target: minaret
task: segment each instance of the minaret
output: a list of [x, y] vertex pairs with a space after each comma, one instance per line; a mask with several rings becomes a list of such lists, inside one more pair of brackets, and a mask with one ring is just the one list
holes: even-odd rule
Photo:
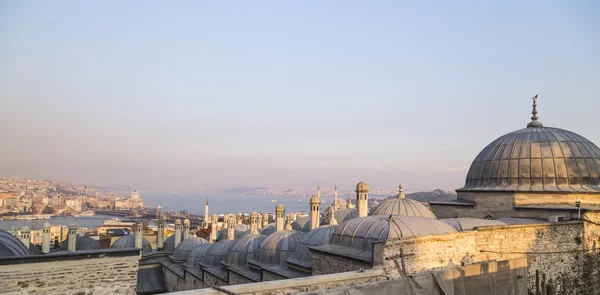
[[262, 228], [262, 215], [259, 213], [257, 213], [257, 221], [256, 226], [257, 224], [257, 230], [261, 228]]
[[249, 234], [256, 235], [258, 234], [258, 226], [259, 222], [258, 213], [256, 212], [252, 212], [250, 217], [251, 227], [250, 225], [251, 233]]
[[181, 220], [179, 219], [178, 218], [175, 222], [175, 229], [174, 236], [175, 234], [174, 241], [174, 248], [176, 248], [179, 244], [181, 242], [182, 224]]
[[51, 225], [47, 222], [46, 221], [43, 225], [42, 242], [42, 253], [45, 254], [49, 253], [50, 251], [50, 238], [51, 240], [50, 231]]
[[215, 214], [214, 213], [211, 217], [211, 228], [210, 239], [213, 243], [216, 242], [217, 238], [217, 234], [218, 216]]
[[24, 226], [21, 230], [21, 240], [22, 242], [26, 247], [28, 250], [30, 246], [31, 236], [31, 231], [29, 227], [28, 226]]
[[162, 250], [164, 247], [164, 230], [165, 222], [164, 215], [161, 213], [159, 216], [158, 222], [157, 239], [157, 248], [158, 250]]
[[269, 223], [269, 215], [270, 214], [266, 213], [262, 215], [262, 227], [267, 227]]
[[70, 224], [68, 228], [68, 252], [72, 252], [71, 253], [75, 252], [76, 248], [76, 225], [74, 224]]
[[331, 217], [329, 221], [329, 225], [336, 225], [338, 224], [336, 219], [335, 216], [335, 206], [331, 206], [330, 209], [330, 215]]
[[284, 229], [284, 223], [285, 213], [285, 209], [283, 204], [278, 204], [276, 207], [276, 221], [275, 219], [276, 227], [276, 231], [280, 231]]
[[233, 216], [228, 220], [227, 225], [228, 223], [227, 239], [230, 240], [235, 240], [235, 232], [236, 218], [237, 217]]
[[320, 225], [320, 197], [317, 195], [313, 195], [310, 199], [310, 230], [312, 230], [316, 228]]
[[333, 197], [333, 206], [336, 208], [334, 209], [339, 209], [338, 193], [337, 188], [337, 183], [334, 188]]
[[183, 222], [183, 240], [187, 240], [185, 239], [189, 238], [190, 232], [190, 228], [191, 224], [190, 220], [186, 218]]
[[356, 197], [357, 201], [356, 205], [358, 216], [359, 217], [366, 217], [368, 214], [368, 188], [367, 184], [363, 182], [359, 182], [356, 187]]
[[203, 228], [207, 228], [209, 223], [210, 216], [209, 215], [209, 209], [208, 196], [206, 196], [205, 210], [204, 215], [204, 224]]
[[137, 221], [135, 225], [136, 226], [135, 231], [135, 247], [139, 249], [142, 249], [143, 230], [143, 225], [141, 221]]

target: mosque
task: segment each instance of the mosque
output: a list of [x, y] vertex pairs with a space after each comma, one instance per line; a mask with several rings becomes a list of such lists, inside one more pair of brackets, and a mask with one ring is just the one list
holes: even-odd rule
[[[531, 121], [524, 128], [499, 137], [481, 151], [469, 169], [464, 186], [457, 190], [457, 199], [449, 202], [431, 202], [431, 210], [422, 203], [405, 197], [401, 185], [397, 195], [369, 208], [369, 186], [363, 181], [356, 185], [354, 200], [342, 201], [335, 189], [333, 202], [326, 207], [321, 200], [320, 189], [310, 198], [308, 215], [287, 213], [283, 205], [276, 205], [274, 218], [253, 211], [247, 223], [240, 216], [226, 215], [220, 229], [217, 215], [208, 216], [208, 202], [205, 211], [206, 226], [210, 226], [210, 236], [205, 239], [190, 235], [190, 220], [176, 220], [174, 234], [164, 239], [165, 219], [159, 218], [156, 251], [141, 235], [141, 223], [136, 225], [135, 234], [121, 237], [108, 249], [100, 249], [91, 241], [70, 236], [63, 252], [47, 253], [43, 245], [42, 253], [33, 253], [26, 242], [0, 230], [0, 289], [15, 293], [40, 288], [49, 294], [61, 294], [51, 280], [34, 276], [27, 280], [15, 277], [15, 266], [28, 265], [17, 270], [20, 275], [39, 271], [33, 263], [50, 263], [61, 259], [73, 264], [72, 269], [88, 260], [109, 261], [110, 266], [122, 264], [122, 272], [92, 267], [80, 274], [99, 276], [100, 289], [86, 279], [75, 280], [74, 284], [84, 284], [98, 293], [117, 291], [122, 293], [153, 294], [172, 292], [184, 294], [339, 294], [393, 293], [403, 289], [406, 294], [490, 294], [489, 290], [503, 290], [511, 294], [541, 294], [549, 289], [573, 295], [593, 287], [590, 281], [597, 254], [597, 244], [600, 240], [600, 148], [576, 133], [543, 125], [538, 119], [535, 98]], [[102, 277], [104, 271], [112, 276], [110, 280]]]

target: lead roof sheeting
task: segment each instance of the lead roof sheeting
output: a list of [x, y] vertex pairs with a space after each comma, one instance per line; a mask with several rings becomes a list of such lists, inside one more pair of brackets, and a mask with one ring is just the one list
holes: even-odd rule
[[175, 250], [174, 249], [173, 255], [178, 259], [187, 260], [191, 252], [197, 247], [203, 244], [209, 243], [205, 240], [201, 238], [197, 237], [191, 237], [187, 239], [186, 239], [179, 243], [179, 244]]
[[236, 241], [233, 245], [232, 245], [227, 253], [223, 263], [228, 266], [246, 266], [249, 259], [253, 259], [253, 256], [260, 243], [267, 237], [263, 235], [247, 235]]
[[30, 256], [31, 254], [30, 250], [16, 237], [4, 230], [0, 229], [0, 257], [17, 257]]
[[503, 222], [498, 220], [492, 220], [472, 218], [450, 218], [448, 219], [442, 219], [441, 221], [452, 226], [458, 231], [467, 231], [472, 230], [476, 227], [486, 226], [490, 226], [507, 225]]
[[293, 230], [283, 230], [274, 233], [268, 236], [261, 242], [254, 255], [254, 259], [259, 263], [274, 264], [283, 264], [287, 258], [292, 255], [296, 248], [299, 244], [301, 239], [304, 237], [305, 233]]
[[208, 250], [213, 244], [208, 243], [204, 243], [197, 246], [190, 252], [187, 260], [185, 264], [183, 264], [187, 267], [198, 267], [199, 265], [200, 260], [205, 256]]
[[225, 257], [231, 246], [233, 245], [234, 241], [230, 240], [221, 240], [216, 243], [212, 244], [212, 246], [208, 249], [206, 254], [199, 262], [202, 267], [216, 267], [220, 265], [220, 263]]
[[138, 271], [136, 293], [139, 294], [152, 294], [166, 292], [166, 287], [164, 281], [162, 269], [161, 267], [153, 267], [151, 268], [140, 268]]

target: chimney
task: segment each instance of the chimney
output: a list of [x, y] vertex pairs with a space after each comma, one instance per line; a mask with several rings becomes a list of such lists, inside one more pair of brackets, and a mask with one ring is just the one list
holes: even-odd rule
[[163, 250], [164, 246], [164, 230], [165, 222], [164, 215], [161, 213], [159, 217], [158, 223], [157, 238], [157, 249], [159, 250]]
[[320, 225], [320, 203], [321, 201], [319, 196], [317, 195], [313, 195], [310, 199], [310, 230], [312, 230], [316, 228]]
[[256, 212], [252, 212], [251, 215], [250, 220], [251, 218], [251, 225], [250, 230], [251, 228], [251, 234], [254, 235], [258, 234], [258, 213]]
[[211, 228], [210, 239], [213, 243], [216, 242], [217, 238], [217, 234], [218, 216], [215, 214], [213, 214], [211, 218]]
[[50, 229], [51, 227], [49, 223], [47, 222], [46, 221], [43, 225], [42, 242], [42, 253], [45, 254], [49, 253], [50, 251]]
[[262, 215], [262, 227], [267, 227], [269, 223], [269, 215], [270, 214], [266, 213]]
[[190, 220], [186, 218], [183, 222], [183, 240], [185, 240], [189, 238], [190, 232], [190, 228], [191, 224]]
[[143, 241], [142, 243], [143, 235], [143, 225], [141, 221], [137, 221], [135, 225], [135, 247], [141, 249], [142, 249], [142, 247]]
[[77, 229], [75, 224], [70, 224], [68, 228], [68, 251], [72, 253], [75, 252], [76, 248], [76, 229]]
[[30, 246], [31, 236], [31, 231], [29, 227], [25, 226], [21, 229], [21, 240], [24, 245], [25, 245], [28, 250]]
[[233, 216], [228, 220], [227, 225], [228, 223], [227, 238], [229, 240], [235, 240], [235, 232], [236, 218], [237, 217]]
[[368, 214], [368, 188], [367, 184], [363, 182], [359, 182], [356, 187], [356, 198], [357, 200], [356, 205], [358, 216], [359, 217], [366, 217]]
[[283, 204], [278, 204], [276, 207], [276, 222], [275, 220], [276, 226], [276, 231], [280, 231], [284, 229], [284, 221], [285, 209]]
[[174, 236], [175, 234], [174, 241], [174, 248], [176, 248], [179, 244], [181, 242], [182, 224], [181, 220], [179, 219], [178, 218], [175, 222], [175, 229]]

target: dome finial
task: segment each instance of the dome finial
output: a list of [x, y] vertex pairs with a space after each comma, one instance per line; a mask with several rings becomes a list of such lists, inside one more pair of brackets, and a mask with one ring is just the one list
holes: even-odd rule
[[403, 187], [401, 183], [399, 186], [399, 194], [396, 196], [399, 198], [405, 198], [405, 195], [403, 193]]
[[539, 95], [535, 95], [532, 99], [533, 99], [533, 108], [532, 112], [533, 116], [531, 117], [532, 121], [526, 126], [529, 127], [543, 127], [543, 123], [538, 121], [538, 117], [537, 115], [538, 113], [536, 108], [537, 104], [536, 105], [537, 97]]

